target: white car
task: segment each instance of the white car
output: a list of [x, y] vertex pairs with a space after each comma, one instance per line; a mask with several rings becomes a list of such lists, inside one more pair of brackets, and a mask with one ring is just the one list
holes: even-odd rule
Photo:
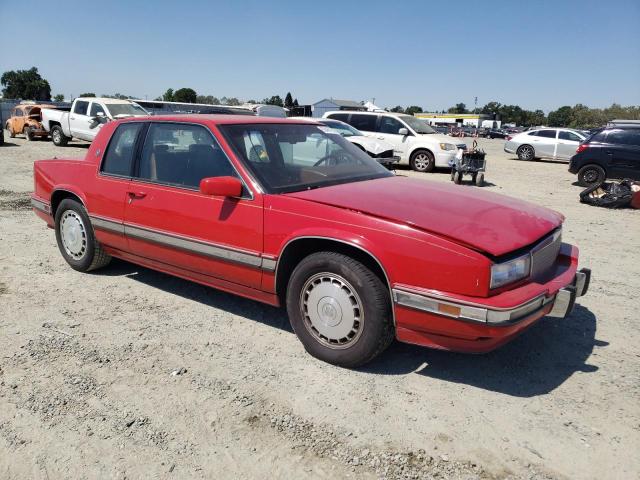
[[449, 168], [458, 150], [467, 148], [465, 143], [457, 142], [448, 136], [438, 133], [424, 121], [410, 115], [387, 112], [363, 112], [333, 111], [324, 113], [323, 118], [338, 120], [345, 122], [362, 132], [367, 136], [391, 143], [394, 149], [394, 156], [400, 157], [399, 163], [410, 165], [413, 170], [424, 172], [430, 172], [436, 167], [444, 167]]
[[394, 156], [394, 146], [390, 143], [386, 141], [369, 137], [364, 134], [345, 122], [337, 120], [321, 118], [301, 117], [288, 117], [297, 120], [309, 120], [318, 122], [330, 128], [338, 134], [364, 151], [370, 156], [382, 163], [388, 164], [400, 161], [399, 156]]
[[526, 131], [512, 136], [508, 136], [505, 143], [504, 151], [508, 153], [516, 154], [520, 160], [533, 160], [539, 158], [544, 158], [562, 160], [568, 161], [575, 154], [578, 147], [587, 137], [583, 134], [575, 130], [558, 128], [541, 128], [536, 130]]
[[43, 128], [51, 135], [53, 142], [56, 146], [65, 146], [72, 137], [91, 142], [105, 122], [133, 116], [145, 116], [150, 114], [134, 101], [105, 98], [86, 97], [74, 99], [70, 113], [47, 108], [42, 110], [42, 120]]

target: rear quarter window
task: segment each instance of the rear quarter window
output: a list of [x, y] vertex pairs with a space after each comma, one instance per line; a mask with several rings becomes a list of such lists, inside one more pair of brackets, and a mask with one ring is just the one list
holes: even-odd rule
[[101, 170], [104, 174], [130, 177], [132, 166], [136, 141], [139, 132], [143, 125], [142, 123], [128, 123], [119, 126], [113, 134], [104, 157]]
[[608, 133], [606, 141], [607, 143], [614, 144], [636, 146], [640, 146], [640, 130], [613, 130]]

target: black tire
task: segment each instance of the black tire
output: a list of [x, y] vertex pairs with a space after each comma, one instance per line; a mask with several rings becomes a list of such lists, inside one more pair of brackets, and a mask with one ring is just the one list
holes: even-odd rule
[[462, 183], [462, 173], [458, 171], [457, 170], [454, 174], [453, 179], [454, 183], [459, 185], [460, 184]]
[[454, 179], [455, 173], [456, 172], [455, 169], [452, 168], [450, 176], [451, 176], [451, 181], [455, 180]]
[[582, 167], [578, 172], [578, 181], [579, 185], [586, 187], [597, 185], [599, 185], [605, 181], [606, 177], [606, 173], [604, 169], [600, 166], [595, 164], [589, 164]]
[[520, 161], [521, 160], [526, 161], [530, 161], [535, 159], [535, 150], [531, 145], [525, 144], [526, 145], [521, 145], [517, 150], [517, 155]]
[[10, 138], [15, 138], [15, 132], [13, 132], [9, 123], [6, 124], [6, 129]]
[[[82, 272], [86, 272], [106, 266], [111, 260], [111, 256], [105, 253], [101, 245], [96, 240], [90, 220], [84, 206], [72, 199], [64, 199], [57, 208], [55, 216], [55, 230], [57, 243], [60, 251], [66, 262], [75, 270]], [[77, 239], [78, 247], [71, 250], [71, 245], [66, 245], [67, 240], [63, 240], [62, 228], [62, 223], [67, 221], [77, 222], [78, 227], [75, 231], [74, 240]]]
[[31, 127], [27, 126], [25, 126], [23, 132], [27, 141], [33, 141], [34, 139], [35, 138], [32, 130]]
[[[328, 363], [348, 368], [358, 367], [370, 361], [385, 350], [393, 342], [394, 332], [389, 291], [382, 280], [363, 264], [347, 255], [326, 251], [312, 254], [303, 259], [294, 270], [288, 283], [286, 301], [288, 314], [292, 327], [308, 353], [317, 358]], [[345, 335], [343, 343], [324, 337], [314, 326], [309, 314], [315, 311], [320, 316], [321, 302], [328, 298], [332, 305], [340, 305], [340, 300], [328, 295], [321, 298], [312, 310], [304, 301], [313, 302], [313, 290], [318, 286], [329, 290], [337, 285], [343, 285], [337, 287], [336, 296], [352, 293], [350, 299], [355, 298], [347, 307], [358, 313], [352, 327], [348, 324], [344, 324], [353, 335], [349, 340]], [[334, 325], [340, 325], [343, 318], [349, 319], [342, 309], [331, 308], [327, 316], [332, 322], [338, 315], [341, 319]]]
[[66, 146], [70, 139], [64, 133], [60, 125], [56, 125], [52, 127], [50, 132], [53, 143], [57, 146]]
[[478, 172], [474, 179], [474, 181], [475, 185], [480, 187], [484, 185], [484, 173], [482, 172]]
[[434, 170], [435, 164], [435, 160], [433, 155], [429, 150], [419, 149], [412, 153], [410, 160], [410, 166], [414, 171], [425, 172], [430, 172]]

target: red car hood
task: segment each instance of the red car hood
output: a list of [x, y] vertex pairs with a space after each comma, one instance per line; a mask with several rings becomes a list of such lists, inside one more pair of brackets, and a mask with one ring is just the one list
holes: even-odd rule
[[562, 224], [564, 217], [558, 212], [513, 198], [469, 187], [427, 181], [397, 176], [381, 179], [345, 184], [286, 194], [287, 196], [347, 209], [405, 224], [442, 236], [495, 256], [502, 255], [531, 244]]

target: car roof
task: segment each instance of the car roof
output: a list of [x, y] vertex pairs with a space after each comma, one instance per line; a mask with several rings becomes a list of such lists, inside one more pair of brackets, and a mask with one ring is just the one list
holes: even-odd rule
[[119, 121], [124, 122], [131, 121], [168, 122], [191, 123], [198, 124], [214, 124], [218, 125], [229, 124], [306, 124], [310, 122], [296, 119], [242, 115], [214, 114], [170, 114], [168, 115], [133, 117], [125, 119]]
[[351, 114], [374, 115], [384, 115], [400, 117], [402, 116], [409, 117], [414, 117], [405, 113], [393, 112], [388, 112], [384, 111], [380, 112], [372, 111], [374, 112], [368, 111], [355, 111], [341, 110], [339, 111], [328, 111], [323, 115], [336, 114], [336, 113], [343, 114]]

